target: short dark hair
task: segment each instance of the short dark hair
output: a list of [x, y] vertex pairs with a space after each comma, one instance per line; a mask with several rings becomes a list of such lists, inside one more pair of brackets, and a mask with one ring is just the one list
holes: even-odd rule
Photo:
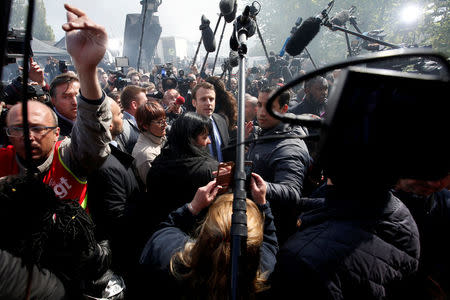
[[169, 77], [168, 78], [164, 78], [162, 81], [162, 87], [164, 91], [164, 92], [170, 89], [176, 89], [178, 84], [176, 79]]
[[[278, 96], [278, 100], [279, 106], [281, 109], [284, 105], [288, 105], [290, 100], [290, 95], [288, 91], [286, 91], [282, 93]], [[265, 87], [262, 89], [261, 89], [260, 93], [265, 93], [272, 94], [280, 87], [276, 86], [271, 86], [269, 87]]]
[[56, 96], [56, 88], [61, 85], [66, 83], [68, 84], [72, 82], [79, 82], [79, 78], [75, 75], [70, 73], [64, 73], [55, 77], [52, 81], [50, 85], [49, 95], [52, 97]]
[[208, 82], [200, 82], [202, 83], [198, 83], [194, 88], [192, 92], [192, 95], [193, 99], [197, 100], [196, 98], [196, 94], [199, 89], [202, 88], [215, 91], [214, 85]]
[[146, 91], [145, 89], [138, 86], [130, 85], [126, 87], [125, 87], [122, 92], [120, 97], [120, 101], [124, 110], [129, 109], [132, 101], [135, 97], [135, 96], [141, 92], [145, 93], [146, 95]]
[[327, 82], [325, 81], [327, 80], [323, 77], [321, 76], [318, 76], [314, 77], [310, 79], [305, 81], [304, 86], [305, 90], [307, 88], [311, 88], [315, 83], [319, 81], [319, 80]]
[[136, 120], [138, 127], [141, 131], [146, 131], [144, 127], [145, 125], [149, 125], [150, 124], [152, 120], [154, 120], [158, 119], [162, 117], [166, 118], [166, 114], [164, 109], [161, 104], [154, 100], [150, 100], [143, 105], [139, 106], [136, 112]]

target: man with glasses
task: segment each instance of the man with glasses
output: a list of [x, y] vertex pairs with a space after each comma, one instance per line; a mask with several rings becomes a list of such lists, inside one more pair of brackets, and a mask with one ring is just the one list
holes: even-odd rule
[[28, 124], [30, 129], [31, 161], [26, 162], [26, 153], [24, 140], [28, 137], [24, 134], [22, 115], [22, 104], [16, 104], [10, 110], [7, 116], [7, 127], [6, 131], [12, 145], [0, 149], [0, 178], [6, 176], [26, 173], [28, 171], [34, 173], [42, 178], [43, 182], [49, 185], [60, 199], [77, 199], [82, 207], [86, 208], [87, 174], [101, 165], [110, 151], [108, 143], [111, 139], [111, 135], [108, 129], [111, 121], [111, 111], [99, 84], [96, 72], [96, 67], [105, 53], [107, 42], [107, 37], [105, 29], [89, 20], [85, 13], [78, 9], [66, 4], [68, 22], [62, 26], [66, 33], [67, 50], [71, 56], [78, 73], [81, 92], [78, 96], [78, 110], [71, 138], [58, 141], [60, 134], [57, 115], [48, 106], [36, 101], [28, 101]]

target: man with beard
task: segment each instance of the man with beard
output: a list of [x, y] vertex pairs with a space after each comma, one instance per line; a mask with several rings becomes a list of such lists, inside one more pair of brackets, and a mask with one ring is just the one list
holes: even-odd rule
[[288, 111], [297, 115], [304, 114], [313, 114], [323, 118], [325, 116], [325, 112], [327, 103], [328, 89], [328, 83], [326, 79], [320, 76], [307, 80], [304, 89], [305, 95], [302, 101], [297, 105], [292, 108]]

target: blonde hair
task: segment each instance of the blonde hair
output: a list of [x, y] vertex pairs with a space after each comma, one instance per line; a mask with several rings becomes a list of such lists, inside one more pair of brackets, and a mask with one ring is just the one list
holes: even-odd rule
[[[229, 284], [231, 268], [231, 255], [230, 251], [231, 231], [231, 223], [233, 194], [225, 194], [218, 197], [209, 209], [205, 218], [196, 231], [197, 238], [186, 243], [184, 249], [174, 254], [170, 263], [170, 269], [175, 278], [184, 282], [190, 289], [191, 294], [200, 299], [231, 299]], [[247, 251], [244, 269], [241, 275], [245, 277], [242, 282], [243, 298], [251, 298], [254, 294], [267, 288], [265, 274], [260, 273], [260, 249], [263, 242], [264, 222], [264, 216], [253, 201], [246, 199], [247, 207], [247, 222], [248, 226]]]

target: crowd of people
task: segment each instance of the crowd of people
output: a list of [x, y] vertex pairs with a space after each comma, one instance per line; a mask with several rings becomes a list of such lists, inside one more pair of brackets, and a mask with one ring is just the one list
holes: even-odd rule
[[[238, 110], [237, 78], [224, 71], [222, 76], [208, 76], [209, 71], [200, 73], [196, 66], [155, 66], [149, 74], [129, 67], [125, 70], [104, 70], [98, 66], [105, 52], [107, 39], [105, 28], [92, 22], [84, 12], [65, 4], [69, 20], [63, 27], [75, 71], [66, 70], [57, 75], [54, 68], [31, 62], [29, 76], [34, 92], [39, 85], [43, 94], [30, 93], [27, 101], [30, 149], [26, 147], [20, 94], [2, 99], [2, 126], [5, 130], [0, 139], [0, 199], [2, 206], [0, 222], [0, 299], [148, 299], [160, 294], [170, 299], [230, 299], [231, 231], [234, 186], [217, 184], [217, 173], [232, 174], [232, 169], [220, 163], [235, 161], [236, 153]], [[240, 298], [274, 299], [294, 296], [306, 299], [446, 299], [450, 294], [450, 249], [444, 237], [450, 233], [450, 177], [447, 169], [433, 181], [414, 178], [378, 178], [367, 169], [352, 177], [335, 169], [323, 170], [319, 162], [318, 141], [300, 139], [317, 129], [283, 123], [269, 114], [265, 105], [272, 94], [293, 77], [303, 74], [302, 61], [296, 58], [278, 57], [272, 53], [268, 65], [248, 67], [246, 76], [245, 115], [246, 160], [252, 164], [247, 191], [247, 246], [240, 275]], [[322, 119], [327, 117], [328, 93], [341, 75], [338, 71], [309, 79], [301, 86], [283, 93], [274, 100], [272, 109], [280, 113], [309, 114]], [[355, 168], [350, 159], [338, 165], [350, 169]]]

